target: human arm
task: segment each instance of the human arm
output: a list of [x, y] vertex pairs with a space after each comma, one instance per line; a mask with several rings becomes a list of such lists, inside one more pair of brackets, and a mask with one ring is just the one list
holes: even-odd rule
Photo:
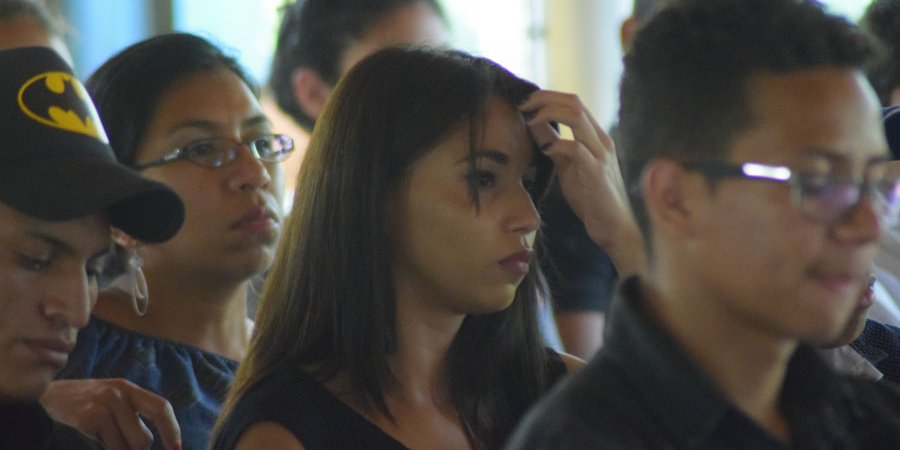
[[555, 312], [555, 319], [558, 333], [566, 351], [580, 358], [588, 359], [602, 346], [602, 338], [605, 321], [605, 313], [597, 311], [584, 310], [580, 311]]
[[242, 433], [233, 450], [305, 450], [305, 448], [289, 430], [282, 426], [273, 422], [261, 422], [250, 426]]
[[41, 399], [41, 403], [53, 419], [73, 427], [94, 438], [110, 450], [148, 449], [154, 437], [142, 420], [147, 419], [155, 426], [166, 450], [181, 450], [181, 434], [171, 404], [164, 398], [121, 378], [106, 379], [60, 380], [51, 382]]

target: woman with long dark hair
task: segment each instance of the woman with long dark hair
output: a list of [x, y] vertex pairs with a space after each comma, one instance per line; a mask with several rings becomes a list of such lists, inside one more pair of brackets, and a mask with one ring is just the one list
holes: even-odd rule
[[[56, 417], [96, 437], [109, 448], [148, 448], [153, 437], [153, 449], [204, 449], [228, 387], [249, 344], [251, 328], [246, 305], [251, 278], [267, 269], [272, 262], [281, 230], [282, 161], [292, 150], [291, 139], [274, 133], [257, 100], [255, 85], [235, 59], [204, 38], [182, 32], [148, 38], [123, 50], [99, 67], [86, 82], [119, 162], [140, 171], [142, 175], [171, 187], [185, 202], [185, 220], [182, 228], [168, 243], [143, 245], [118, 232], [124, 275], [112, 283], [117, 288], [102, 292], [89, 325], [78, 336], [77, 346], [60, 376], [65, 379], [53, 383], [43, 402]], [[159, 435], [154, 437], [141, 421], [151, 421]], [[173, 418], [180, 424], [180, 443]]]
[[[453, 51], [391, 48], [367, 57], [339, 82], [315, 128], [298, 180], [294, 205], [262, 296], [251, 346], [231, 389], [213, 439], [213, 449], [304, 448], [498, 448], [527, 408], [577, 362], [545, 348], [536, 321], [541, 276], [533, 254], [540, 221], [536, 206], [557, 165], [564, 190], [600, 242], [608, 245], [624, 273], [635, 267], [636, 232], [627, 210], [612, 143], [575, 96], [542, 91], [488, 60]], [[560, 139], [551, 126], [556, 121], [573, 128], [573, 140]]]

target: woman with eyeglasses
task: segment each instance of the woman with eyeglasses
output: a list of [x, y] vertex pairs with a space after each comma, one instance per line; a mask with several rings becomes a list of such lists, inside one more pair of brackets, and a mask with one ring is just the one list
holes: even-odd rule
[[[251, 278], [270, 267], [282, 226], [281, 200], [284, 179], [280, 163], [294, 150], [291, 138], [274, 133], [258, 102], [256, 87], [238, 63], [211, 43], [197, 36], [179, 33], [154, 37], [127, 48], [102, 65], [86, 82], [119, 161], [174, 189], [185, 202], [185, 224], [173, 239], [163, 244], [142, 244], [115, 230], [125, 264], [123, 272], [100, 297], [89, 326], [79, 334], [77, 345], [60, 377], [74, 380], [56, 381], [43, 401], [58, 419], [82, 429], [112, 449], [146, 448], [153, 437], [152, 449], [203, 449], [237, 365], [247, 351], [252, 324], [247, 320], [246, 301]], [[145, 421], [152, 423], [156, 436], [152, 436]], [[181, 430], [172, 423], [172, 412]]]
[[[635, 269], [641, 257], [640, 238], [629, 213], [612, 142], [574, 95], [543, 91], [488, 60], [453, 51], [393, 48], [374, 53], [354, 67], [338, 84], [314, 130], [299, 174], [294, 205], [262, 296], [252, 343], [233, 385], [212, 440], [212, 450], [499, 448], [527, 408], [578, 363], [546, 348], [537, 326], [537, 298], [543, 290], [537, 261], [540, 199], [556, 168], [564, 192], [596, 238], [606, 246], [624, 274]], [[560, 139], [551, 125], [556, 121], [571, 128], [575, 139]]]

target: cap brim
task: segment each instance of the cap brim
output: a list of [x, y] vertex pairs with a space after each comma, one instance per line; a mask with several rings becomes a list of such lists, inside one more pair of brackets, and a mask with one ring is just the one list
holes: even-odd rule
[[896, 106], [883, 108], [882, 112], [886, 136], [891, 154], [893, 160], [900, 160], [900, 107]]
[[135, 171], [116, 162], [100, 157], [86, 157], [82, 154], [69, 157], [34, 159], [6, 165], [0, 168], [0, 201], [35, 218], [51, 221], [69, 220], [96, 213], [106, 212], [112, 224], [140, 241], [151, 243], [162, 242], [172, 237], [179, 230], [184, 218], [184, 206], [177, 194], [163, 184], [146, 179]]

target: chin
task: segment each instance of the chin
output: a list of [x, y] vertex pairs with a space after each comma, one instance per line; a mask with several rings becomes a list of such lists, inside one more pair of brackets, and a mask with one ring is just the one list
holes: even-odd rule
[[829, 348], [838, 347], [850, 343], [854, 337], [849, 329], [852, 327], [846, 320], [839, 321], [835, 320], [827, 322], [823, 321], [813, 324], [799, 336], [800, 340], [804, 341], [818, 347]]
[[270, 268], [274, 260], [275, 254], [275, 246], [266, 246], [249, 250], [239, 255], [235, 255], [232, 259], [236, 271], [244, 273], [249, 277], [265, 272]]
[[54, 374], [49, 376], [43, 373], [34, 373], [27, 375], [20, 373], [16, 375], [20, 382], [11, 386], [5, 386], [0, 393], [0, 398], [16, 401], [27, 402], [38, 401], [44, 393], [53, 379]]
[[504, 295], [486, 296], [475, 297], [473, 302], [468, 302], [464, 307], [464, 314], [480, 315], [496, 313], [507, 309], [513, 304], [514, 295]]

